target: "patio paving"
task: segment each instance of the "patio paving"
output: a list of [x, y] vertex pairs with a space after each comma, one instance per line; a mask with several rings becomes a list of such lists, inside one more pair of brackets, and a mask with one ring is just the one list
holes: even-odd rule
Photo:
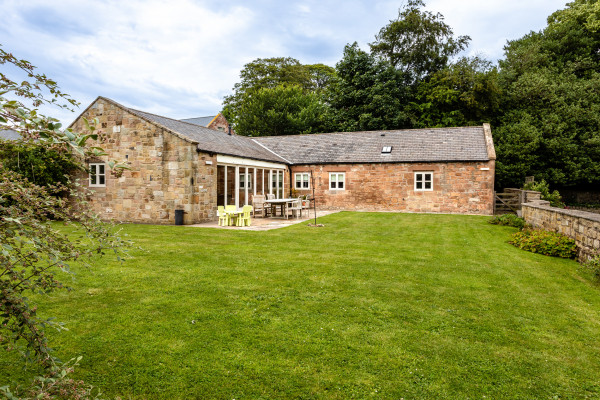
[[[218, 226], [218, 220], [199, 224], [185, 225], [189, 227], [208, 228], [231, 229], [239, 230], [262, 231], [280, 228], [304, 222], [314, 221], [314, 215], [311, 211], [310, 218], [304, 216], [301, 218], [295, 218], [291, 217], [287, 219], [279, 218], [272, 218], [252, 217], [251, 226], [240, 227], [234, 226]], [[328, 211], [325, 210], [321, 211], [317, 211], [317, 218], [334, 213], [339, 211]]]

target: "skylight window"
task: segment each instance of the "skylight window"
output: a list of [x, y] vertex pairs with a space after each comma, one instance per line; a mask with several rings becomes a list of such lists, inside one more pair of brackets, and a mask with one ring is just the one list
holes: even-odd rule
[[391, 153], [392, 149], [392, 146], [384, 146], [382, 149], [382, 154], [387, 154]]

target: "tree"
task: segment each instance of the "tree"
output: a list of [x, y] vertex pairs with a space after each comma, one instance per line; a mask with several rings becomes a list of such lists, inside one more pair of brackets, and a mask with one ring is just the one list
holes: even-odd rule
[[223, 113], [238, 134], [244, 134], [244, 127], [240, 131], [239, 119], [244, 117], [241, 110], [248, 101], [252, 100], [254, 95], [262, 89], [273, 89], [281, 85], [286, 86], [299, 86], [305, 94], [322, 91], [328, 84], [334, 71], [332, 68], [322, 64], [304, 65], [294, 58], [288, 57], [276, 57], [278, 58], [257, 59], [245, 65], [240, 74], [241, 81], [234, 85], [233, 94], [225, 97], [223, 104]]
[[432, 74], [429, 80], [423, 81], [418, 85], [415, 102], [413, 108], [415, 115], [415, 127], [439, 127], [480, 125], [485, 122], [489, 123], [496, 118], [499, 111], [500, 93], [496, 69], [491, 62], [478, 57], [463, 58], [443, 69]]
[[400, 9], [398, 17], [380, 30], [376, 37], [376, 41], [370, 44], [371, 53], [388, 61], [396, 68], [406, 74], [412, 84], [418, 82], [427, 76], [446, 67], [450, 58], [456, 55], [467, 47], [470, 40], [470, 36], [460, 36], [454, 39], [452, 30], [444, 21], [444, 17], [440, 14], [421, 10], [425, 5], [422, 0], [408, 0], [406, 6]]
[[326, 117], [327, 109], [320, 96], [315, 93], [304, 93], [303, 89], [296, 85], [288, 86], [280, 85], [274, 88], [261, 88], [241, 104], [239, 117], [237, 119], [237, 132], [242, 135], [253, 136], [271, 136], [321, 132], [326, 130]]
[[[22, 175], [5, 167], [4, 161], [0, 161], [0, 345], [7, 350], [18, 349], [29, 359], [51, 372], [59, 364], [50, 352], [45, 333], [45, 327], [53, 326], [59, 329], [61, 325], [38, 316], [37, 307], [28, 298], [28, 294], [47, 293], [65, 286], [58, 279], [57, 271], [68, 272], [70, 263], [80, 262], [110, 249], [116, 251], [125, 244], [120, 237], [112, 232], [112, 227], [101, 222], [90, 210], [85, 200], [85, 194], [77, 185], [53, 184], [42, 186], [30, 181]], [[0, 129], [7, 128], [18, 130], [32, 146], [43, 143], [58, 151], [72, 151], [82, 156], [96, 156], [104, 154], [96, 144], [89, 144], [99, 138], [94, 123], [88, 124], [88, 132], [81, 133], [61, 129], [60, 123], [55, 119], [38, 114], [35, 108], [44, 103], [69, 108], [78, 105], [75, 101], [60, 90], [56, 83], [44, 75], [35, 72], [35, 67], [26, 61], [20, 60], [0, 48], [0, 65], [11, 65], [24, 74], [25, 79], [18, 83], [4, 73], [0, 72]], [[73, 228], [70, 234], [55, 228], [52, 222], [57, 220]], [[116, 172], [126, 166], [110, 162]], [[70, 193], [68, 198], [56, 197], [56, 193]]]
[[499, 127], [493, 131], [498, 155], [497, 173], [500, 186], [521, 185], [525, 176], [533, 175], [539, 180], [544, 179], [552, 186], [568, 186], [600, 183], [600, 52], [600, 33], [599, 29], [600, 3], [586, 0], [577, 0], [569, 4], [566, 9], [555, 12], [548, 19], [548, 26], [540, 32], [533, 32], [520, 39], [508, 43], [505, 48], [505, 59], [500, 61], [499, 81], [504, 94], [502, 105], [503, 112], [499, 119]]
[[336, 74], [329, 87], [328, 98], [335, 126], [341, 131], [372, 130], [405, 128], [410, 127], [410, 120], [403, 107], [408, 104], [409, 96], [405, 74], [398, 71], [386, 61], [377, 59], [370, 54], [362, 50], [355, 44], [345, 46], [343, 58], [336, 66]]

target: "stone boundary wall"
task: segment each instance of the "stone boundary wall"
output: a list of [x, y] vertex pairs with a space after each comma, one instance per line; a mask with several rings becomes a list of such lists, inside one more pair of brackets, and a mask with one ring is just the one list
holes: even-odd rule
[[578, 248], [578, 256], [580, 260], [585, 260], [591, 258], [600, 253], [600, 215], [583, 211], [556, 208], [549, 206], [549, 203], [545, 201], [540, 201], [522, 204], [522, 209], [523, 217], [527, 223], [532, 225], [533, 227], [561, 233], [574, 239]]

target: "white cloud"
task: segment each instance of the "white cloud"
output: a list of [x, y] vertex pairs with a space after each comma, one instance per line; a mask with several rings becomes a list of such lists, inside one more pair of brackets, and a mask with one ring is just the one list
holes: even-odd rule
[[[232, 0], [224, 3], [214, 0], [137, 0], [127, 1], [57, 0], [51, 3], [44, 0], [4, 0], [0, 38], [4, 48], [34, 63], [41, 71], [58, 80], [62, 88], [86, 105], [97, 96], [103, 95], [129, 106], [177, 118], [212, 114], [220, 110], [223, 96], [230, 92], [244, 64], [259, 57], [292, 56], [306, 63], [322, 62], [333, 66], [341, 57], [344, 44], [356, 41], [364, 48], [390, 19], [394, 19], [402, 2], [394, 1], [338, 0], [307, 0], [284, 2], [273, 0]], [[487, 0], [429, 0], [427, 9], [441, 12], [457, 34], [469, 34], [473, 39], [470, 52], [479, 52], [496, 59], [502, 56], [502, 47], [507, 40], [520, 37], [532, 29], [537, 30], [544, 26], [547, 15], [565, 5], [562, 0]], [[66, 123], [75, 117], [58, 111], [54, 113]]]

